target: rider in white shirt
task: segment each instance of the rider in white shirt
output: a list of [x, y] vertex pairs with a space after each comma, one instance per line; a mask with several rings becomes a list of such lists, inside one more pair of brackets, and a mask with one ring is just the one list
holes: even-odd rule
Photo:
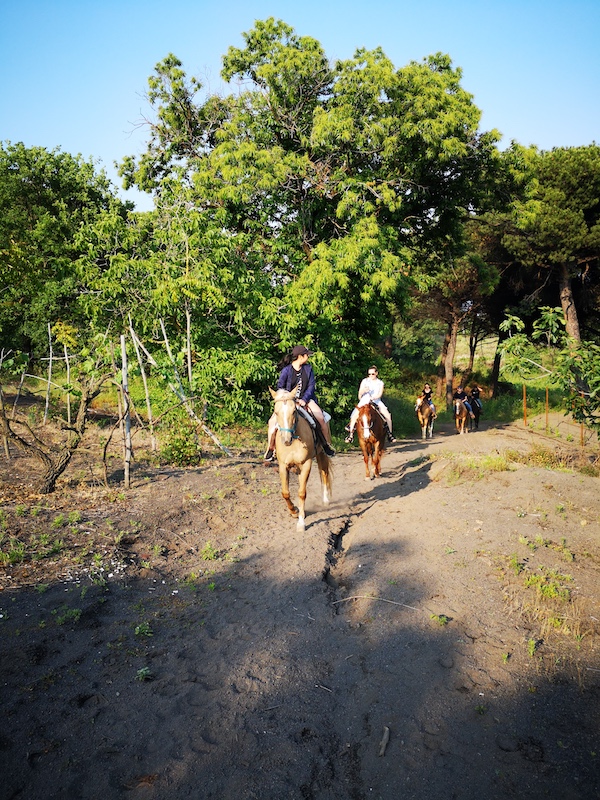
[[378, 376], [378, 370], [374, 365], [368, 368], [368, 375], [361, 382], [358, 392], [359, 401], [352, 413], [349, 425], [347, 428], [348, 434], [345, 441], [349, 443], [353, 441], [354, 430], [359, 412], [359, 408], [370, 403], [374, 403], [386, 422], [388, 430], [388, 441], [392, 442], [396, 441], [392, 433], [392, 419], [389, 411], [381, 399], [384, 391], [384, 383]]

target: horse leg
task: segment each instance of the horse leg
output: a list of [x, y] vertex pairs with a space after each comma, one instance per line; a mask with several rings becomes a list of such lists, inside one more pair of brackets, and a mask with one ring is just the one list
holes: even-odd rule
[[328, 505], [330, 501], [331, 485], [331, 479], [329, 458], [323, 451], [319, 451], [316, 455], [318, 467], [319, 467], [320, 476], [322, 491], [322, 500], [324, 505]]
[[381, 456], [380, 443], [377, 441], [375, 444], [373, 456], [372, 457], [374, 469], [374, 477], [380, 477], [380, 466]]
[[290, 499], [289, 482], [289, 474], [288, 469], [282, 459], [279, 463], [279, 470], [282, 492], [282, 496], [287, 505], [289, 512], [293, 518], [297, 518], [299, 513], [296, 507]]
[[369, 461], [370, 455], [369, 457], [369, 452], [366, 446], [363, 452], [363, 457], [365, 465], [365, 480], [371, 480], [372, 478], [370, 466]]
[[371, 473], [369, 464], [370, 450], [368, 442], [363, 438], [359, 437], [359, 441], [361, 448], [362, 453], [365, 467], [365, 480], [371, 480]]
[[312, 460], [308, 459], [302, 466], [299, 477], [298, 502], [298, 519], [296, 529], [299, 533], [305, 531], [305, 503], [307, 491], [307, 484], [311, 469], [312, 464]]

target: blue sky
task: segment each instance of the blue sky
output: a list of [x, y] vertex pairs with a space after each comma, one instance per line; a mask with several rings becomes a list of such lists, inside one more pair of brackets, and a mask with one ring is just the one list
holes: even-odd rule
[[[274, 16], [290, 24], [299, 33], [319, 40], [331, 60], [351, 57], [358, 47], [381, 47], [397, 68], [441, 50], [463, 69], [463, 87], [472, 93], [482, 113], [481, 130], [499, 129], [505, 146], [512, 139], [546, 149], [600, 143], [600, 4], [597, 0], [493, 0], [369, 0], [304, 0], [300, 3], [278, 0], [0, 0], [0, 139], [42, 146], [94, 158], [117, 186], [120, 182], [112, 162], [143, 151], [147, 133], [138, 123], [151, 113], [144, 96], [153, 66], [171, 52], [180, 58], [187, 74], [199, 76], [209, 92], [227, 91], [220, 78], [221, 58], [230, 45], [243, 46], [242, 32], [252, 29], [255, 20]], [[151, 207], [148, 199], [130, 193], [140, 209]]]

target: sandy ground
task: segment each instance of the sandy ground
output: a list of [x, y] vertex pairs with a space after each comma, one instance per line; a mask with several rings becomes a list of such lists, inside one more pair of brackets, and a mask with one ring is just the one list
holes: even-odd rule
[[137, 469], [128, 494], [70, 481], [48, 498], [34, 497], [28, 485], [33, 467], [21, 459], [2, 466], [2, 520], [4, 540], [44, 542], [45, 555], [0, 567], [0, 800], [213, 798], [217, 800], [397, 800], [540, 798], [587, 800], [600, 797], [600, 480], [571, 470], [505, 461], [506, 450], [525, 453], [555, 444], [517, 425], [498, 429], [484, 422], [480, 431], [464, 436], [438, 429], [432, 441], [405, 440], [389, 447], [379, 481], [366, 482], [359, 450], [335, 457], [334, 501], [322, 506], [316, 469], [309, 480], [307, 531], [300, 536], [280, 497], [277, 469], [263, 467], [255, 452], [214, 459], [200, 469]]

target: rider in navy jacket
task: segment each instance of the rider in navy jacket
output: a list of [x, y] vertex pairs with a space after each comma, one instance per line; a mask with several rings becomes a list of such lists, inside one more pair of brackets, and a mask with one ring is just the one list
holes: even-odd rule
[[[315, 379], [314, 372], [310, 364], [306, 363], [301, 366], [301, 372], [302, 388], [298, 398], [308, 403], [311, 400], [317, 402], [315, 391]], [[284, 389], [287, 391], [292, 391], [296, 389], [298, 381], [295, 369], [291, 363], [284, 367], [280, 374], [277, 385], [277, 389]]]
[[[277, 385], [277, 389], [283, 389], [289, 392], [295, 392], [297, 405], [307, 407], [318, 424], [317, 431], [323, 451], [329, 456], [334, 456], [335, 452], [329, 441], [329, 429], [322, 410], [318, 404], [315, 392], [315, 377], [311, 366], [307, 363], [309, 358], [314, 353], [301, 345], [296, 345], [290, 355], [286, 357], [286, 364], [280, 374]], [[277, 420], [274, 413], [269, 420], [268, 429], [268, 447], [264, 457], [265, 463], [274, 460], [275, 438], [277, 427]]]

